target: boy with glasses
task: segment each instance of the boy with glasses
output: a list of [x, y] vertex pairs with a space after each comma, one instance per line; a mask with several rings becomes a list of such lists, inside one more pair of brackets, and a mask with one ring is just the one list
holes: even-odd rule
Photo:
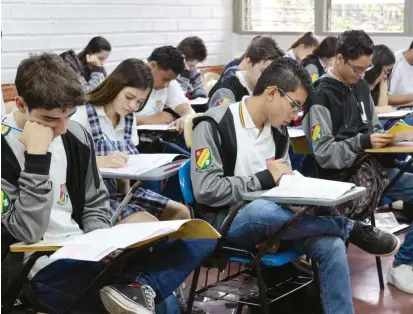
[[[331, 177], [344, 172], [353, 165], [367, 148], [381, 148], [389, 144], [393, 140], [393, 136], [384, 133], [383, 128], [377, 117], [367, 81], [362, 79], [371, 67], [373, 55], [373, 42], [365, 32], [360, 30], [345, 31], [340, 35], [336, 49], [336, 61], [331, 70], [316, 82], [314, 96], [310, 105], [307, 109], [303, 123], [305, 132], [308, 138], [312, 143], [314, 155], [318, 164], [321, 168], [319, 172], [324, 177]], [[390, 272], [389, 281], [403, 291], [412, 293], [413, 272], [411, 267], [412, 227], [410, 232], [396, 257], [396, 261]], [[413, 199], [413, 175], [405, 172], [399, 179], [387, 195], [395, 200], [400, 199], [411, 203]], [[398, 173], [399, 169], [393, 168], [382, 162], [381, 156], [377, 156], [370, 165], [383, 174], [383, 180], [393, 179]], [[368, 191], [372, 189], [367, 183]]]
[[[285, 126], [298, 117], [298, 113], [311, 90], [311, 79], [307, 71], [295, 60], [288, 58], [280, 58], [271, 63], [263, 72], [256, 85], [252, 96], [244, 98], [241, 102], [219, 106], [211, 109], [203, 117], [196, 119], [193, 133], [191, 163], [191, 176], [195, 199], [198, 203], [197, 212], [217, 228], [222, 224], [228, 214], [228, 208], [241, 200], [243, 193], [270, 189], [276, 186], [283, 175], [292, 175], [288, 154], [289, 143], [288, 134]], [[344, 241], [348, 240], [371, 254], [380, 255], [394, 255], [399, 246], [399, 240], [394, 235], [379, 231], [373, 227], [341, 217], [324, 217], [304, 216], [299, 219], [295, 225], [284, 233], [282, 240], [290, 240], [288, 246], [310, 256], [319, 266], [321, 295], [325, 314], [354, 313], [352, 301], [348, 266]], [[273, 234], [292, 217], [292, 212], [270, 201], [256, 200], [240, 209], [229, 229], [226, 239], [239, 247], [254, 251], [255, 246]]]

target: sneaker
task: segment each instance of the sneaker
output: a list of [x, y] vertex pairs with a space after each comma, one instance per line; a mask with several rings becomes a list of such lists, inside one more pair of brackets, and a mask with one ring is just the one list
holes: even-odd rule
[[349, 238], [349, 242], [355, 245], [367, 252], [373, 255], [382, 257], [395, 255], [399, 249], [400, 245], [400, 239], [393, 234], [378, 229], [370, 225], [366, 225], [359, 221], [355, 221], [354, 226]]
[[103, 287], [99, 292], [100, 293], [100, 297], [105, 308], [110, 314], [155, 314], [155, 300], [156, 294], [150, 286], [134, 283], [129, 285], [121, 284], [117, 284]]
[[405, 292], [408, 293], [413, 294], [413, 265], [409, 265], [403, 264], [402, 265], [394, 266], [394, 265], [389, 269], [388, 276], [387, 278], [388, 282], [400, 290]]

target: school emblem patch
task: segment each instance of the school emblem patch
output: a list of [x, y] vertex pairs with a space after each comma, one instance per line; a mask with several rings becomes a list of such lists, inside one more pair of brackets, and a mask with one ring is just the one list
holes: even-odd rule
[[59, 205], [63, 205], [67, 204], [68, 200], [68, 194], [67, 190], [66, 185], [64, 182], [63, 184], [61, 184], [60, 188], [59, 201], [56, 203]]
[[317, 82], [318, 77], [319, 79], [318, 74], [314, 73], [313, 73], [311, 77], [313, 84], [316, 80]]
[[228, 98], [224, 98], [222, 99], [217, 102], [218, 107], [220, 105], [221, 105], [229, 103], [229, 99]]
[[155, 109], [157, 113], [162, 111], [164, 106], [163, 101], [159, 100], [157, 101], [156, 102], [156, 109]]
[[8, 212], [8, 211], [10, 207], [10, 202], [9, 198], [6, 193], [3, 192], [3, 190], [1, 190], [1, 197], [2, 211], [2, 215]]
[[321, 128], [320, 124], [318, 124], [312, 127], [312, 140], [314, 143], [319, 141], [320, 140], [322, 135], [321, 132]]
[[204, 148], [196, 150], [195, 155], [196, 162], [197, 168], [198, 169], [202, 171], [202, 170], [206, 170], [210, 168], [211, 166], [211, 157], [210, 148], [208, 147], [209, 148]]

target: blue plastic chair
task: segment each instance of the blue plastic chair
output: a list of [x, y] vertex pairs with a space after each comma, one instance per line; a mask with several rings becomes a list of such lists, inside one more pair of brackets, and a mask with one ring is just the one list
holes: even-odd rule
[[[181, 190], [185, 202], [190, 208], [193, 214], [193, 207], [196, 202], [194, 197], [190, 174], [190, 158], [181, 166], [178, 173]], [[286, 250], [271, 254], [265, 254], [261, 259], [261, 264], [270, 267], [279, 267], [297, 259], [302, 254], [297, 251], [293, 250]], [[255, 254], [241, 249], [229, 247], [226, 245], [222, 247], [228, 253], [230, 262], [234, 262], [242, 264], [251, 264]], [[196, 288], [200, 272], [198, 269], [194, 275], [190, 295], [188, 299], [187, 313], [190, 313], [196, 292]], [[266, 300], [266, 298], [261, 295], [263, 289], [259, 289], [261, 300]], [[260, 304], [266, 309], [268, 305]], [[260, 277], [257, 273], [257, 277]]]

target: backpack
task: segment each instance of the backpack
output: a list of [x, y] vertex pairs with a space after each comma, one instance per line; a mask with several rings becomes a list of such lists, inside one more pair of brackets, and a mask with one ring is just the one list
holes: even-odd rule
[[340, 171], [339, 173], [328, 178], [339, 181], [352, 183], [358, 186], [366, 188], [366, 193], [358, 198], [347, 202], [336, 207], [333, 215], [337, 215], [344, 216], [350, 219], [363, 221], [370, 218], [374, 212], [376, 207], [385, 188], [389, 183], [389, 179], [386, 171], [380, 162], [375, 157], [367, 156], [357, 165], [346, 171]]

